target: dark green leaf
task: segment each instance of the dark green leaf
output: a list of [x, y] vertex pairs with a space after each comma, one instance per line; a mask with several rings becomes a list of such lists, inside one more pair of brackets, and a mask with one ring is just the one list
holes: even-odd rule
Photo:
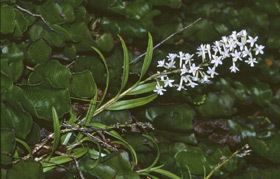
[[27, 31], [28, 27], [30, 24], [27, 18], [25, 18], [25, 17], [22, 12], [21, 12], [18, 10], [14, 12], [16, 13], [15, 28], [14, 35], [17, 37], [19, 37], [23, 35], [23, 33]]
[[17, 81], [20, 77], [22, 74], [24, 67], [23, 63], [24, 55], [22, 48], [21, 50], [19, 43], [18, 45], [13, 43], [12, 45], [6, 46], [8, 53], [1, 54], [1, 72], [11, 79], [13, 81]]
[[72, 74], [71, 84], [70, 85], [71, 91], [71, 95], [75, 97], [82, 98], [93, 98], [97, 90], [96, 84], [90, 71], [82, 71], [84, 72], [76, 73]]
[[40, 84], [40, 85], [52, 88], [59, 89], [64, 89], [69, 87], [71, 75], [70, 70], [63, 65], [58, 62], [60, 61], [54, 60], [50, 60], [52, 61], [48, 61], [45, 63], [38, 65], [30, 75], [28, 79], [28, 83], [31, 84]]
[[36, 110], [39, 118], [42, 118], [47, 120], [51, 120], [51, 108], [54, 107], [57, 111], [58, 117], [60, 117], [66, 113], [69, 112], [70, 108], [70, 97], [69, 92], [67, 89], [63, 90], [53, 90], [40, 87], [23, 86], [23, 88], [27, 96], [32, 102], [32, 104]]
[[[11, 164], [12, 160], [12, 158], [16, 144], [15, 141], [15, 131], [12, 129], [6, 128], [1, 128], [0, 133], [1, 131], [1, 165], [7, 165]], [[2, 115], [1, 118], [2, 120]], [[2, 125], [0, 126], [2, 127]], [[1, 172], [2, 174], [2, 171]]]
[[205, 172], [209, 171], [209, 165], [207, 160], [200, 148], [191, 148], [186, 151], [182, 151], [177, 153], [175, 157], [178, 164], [183, 170], [187, 170], [187, 166], [188, 167], [191, 173], [197, 175], [202, 175], [206, 174]]
[[108, 52], [109, 52], [113, 49], [114, 45], [114, 43], [113, 39], [112, 34], [108, 33], [105, 33], [99, 37], [96, 41], [97, 47], [103, 51]]
[[193, 128], [192, 122], [194, 118], [194, 112], [189, 106], [185, 105], [177, 105], [173, 106], [158, 106], [152, 107], [147, 109], [145, 113], [146, 114], [146, 118], [150, 120], [154, 126], [155, 126], [159, 129], [177, 131], [185, 131], [189, 130]]
[[43, 39], [40, 39], [40, 40], [33, 42], [29, 47], [27, 51], [27, 57], [31, 63], [38, 64], [39, 62], [39, 64], [47, 61], [52, 51], [52, 50], [48, 45]]
[[7, 172], [7, 179], [23, 178], [34, 179], [42, 179], [44, 178], [42, 165], [38, 162], [33, 161], [29, 160], [24, 160], [26, 161], [21, 161], [15, 165], [10, 169]]
[[249, 144], [252, 148], [254, 152], [263, 157], [266, 158], [271, 161], [276, 163], [280, 163], [280, 143], [278, 142], [280, 139], [280, 134], [276, 134], [269, 139], [263, 140], [255, 138], [250, 138], [249, 140]]
[[30, 37], [32, 41], [36, 41], [42, 38], [45, 32], [44, 31], [43, 27], [40, 25], [35, 24], [32, 26], [31, 27], [28, 32]]
[[15, 130], [17, 137], [24, 138], [26, 137], [31, 130], [33, 121], [32, 118], [32, 116], [28, 113], [21, 107], [22, 108], [15, 108], [15, 106], [10, 105], [1, 103], [1, 127], [6, 128], [10, 128]]
[[1, 4], [1, 11], [0, 9], [1, 14], [0, 17], [1, 17], [0, 21], [1, 23], [0, 25], [1, 29], [1, 33], [5, 34], [12, 33], [14, 32], [15, 24], [15, 11], [13, 7], [7, 5]]
[[228, 116], [234, 114], [235, 110], [233, 106], [235, 101], [235, 99], [229, 95], [227, 94], [221, 94], [209, 93], [205, 102], [205, 103], [197, 107], [198, 110], [200, 114], [204, 117], [210, 118]]

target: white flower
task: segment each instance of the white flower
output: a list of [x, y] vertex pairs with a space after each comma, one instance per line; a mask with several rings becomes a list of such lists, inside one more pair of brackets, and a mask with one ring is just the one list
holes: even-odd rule
[[247, 31], [246, 30], [242, 30], [237, 34], [242, 37], [247, 37]]
[[212, 58], [211, 63], [213, 63], [216, 68], [219, 64], [222, 65], [222, 60], [221, 62], [222, 56], [220, 56], [212, 55], [213, 59]]
[[252, 56], [251, 49], [249, 49], [245, 46], [244, 50], [242, 52], [242, 57], [243, 57], [250, 56], [248, 57]]
[[165, 89], [158, 83], [157, 82], [156, 89], [152, 90], [155, 92], [160, 95], [163, 95], [163, 92], [167, 90]]
[[211, 59], [211, 48], [210, 44], [207, 44], [206, 47], [209, 59]]
[[235, 73], [240, 70], [236, 67], [235, 63], [232, 63], [234, 64], [230, 67], [230, 71], [233, 73]]
[[261, 45], [257, 45], [256, 43], [255, 54], [256, 55], [265, 53], [263, 51], [263, 50], [265, 47]]
[[172, 83], [176, 80], [172, 80], [167, 77], [164, 81], [163, 79], [164, 85], [164, 87], [173, 87], [173, 84]]
[[231, 53], [232, 58], [233, 56], [234, 61], [237, 61], [239, 59], [241, 61], [242, 61], [241, 56], [241, 52], [237, 52], [237, 50], [235, 50], [234, 53]]
[[189, 69], [186, 68], [186, 65], [183, 65], [183, 68], [179, 69], [181, 70], [181, 75], [185, 75], [184, 74], [189, 72]]
[[182, 66], [183, 62], [185, 59], [185, 54], [184, 53], [180, 51], [179, 54], [180, 63], [179, 64], [180, 68]]
[[246, 41], [251, 45], [249, 46], [253, 47], [258, 38], [258, 36], [257, 36], [254, 38], [250, 36], [248, 37], [250, 38]]
[[193, 77], [196, 73], [200, 68], [201, 67], [197, 66], [193, 63], [190, 67], [189, 73], [192, 73], [193, 75]]
[[202, 43], [198, 49], [197, 47], [197, 53], [198, 57], [202, 56], [202, 59], [205, 59], [206, 50], [207, 50], [205, 45], [203, 44]]
[[215, 67], [209, 68], [211, 67], [208, 67], [207, 74], [209, 74], [212, 79], [214, 76], [214, 75], [218, 75], [218, 73], [214, 70], [216, 70]]
[[177, 54], [173, 53], [169, 53], [167, 57], [167, 58], [169, 61], [173, 61], [177, 56]]
[[193, 88], [198, 85], [198, 84], [190, 80], [189, 79], [189, 83], [186, 85], [189, 86], [192, 88]]
[[164, 67], [165, 63], [165, 62], [164, 58], [163, 60], [159, 60], [158, 63], [157, 67]]
[[228, 43], [228, 37], [224, 36], [222, 37], [222, 41], [226, 46]]
[[236, 31], [233, 31], [231, 35], [230, 36], [232, 39], [237, 40], [237, 35], [238, 35]]
[[201, 80], [201, 83], [207, 83], [211, 80], [209, 80], [209, 76], [205, 74], [204, 74]]
[[245, 46], [246, 48], [246, 38], [241, 38], [241, 42], [238, 41], [237, 44], [238, 45], [240, 50], [242, 51], [244, 48]]
[[168, 69], [176, 68], [175, 63], [176, 63], [175, 60], [170, 60], [167, 64], [166, 62], [165, 68]]
[[[215, 41], [214, 44], [214, 48], [217, 48], [220, 54], [222, 53], [221, 49], [221, 45], [219, 41]], [[215, 50], [214, 49], [214, 51], [215, 51]]]
[[[161, 95], [166, 91], [165, 87], [175, 87], [178, 91], [185, 90], [189, 88], [193, 88], [200, 84], [207, 83], [211, 83], [210, 79], [214, 78], [218, 74], [216, 71], [217, 67], [223, 65], [224, 60], [231, 59], [232, 61], [232, 66], [229, 67], [230, 72], [235, 73], [239, 71], [238, 64], [243, 62], [253, 67], [257, 64], [256, 55], [264, 53], [263, 49], [266, 47], [256, 44], [258, 37], [254, 37], [248, 36], [246, 30], [243, 30], [239, 32], [233, 31], [231, 35], [227, 36], [223, 36], [222, 39], [216, 41], [211, 44], [202, 44], [197, 48], [197, 52], [193, 54], [183, 52], [179, 52], [178, 54], [173, 53], [169, 53], [165, 59], [158, 61], [157, 67], [164, 67], [163, 71], [157, 75], [157, 80], [162, 83], [157, 83], [156, 87], [154, 91]], [[178, 81], [167, 74], [163, 74], [167, 72], [176, 73], [181, 76], [179, 81]], [[201, 59], [197, 58], [201, 56]]]
[[193, 58], [193, 54], [186, 53], [184, 58], [186, 63], [189, 63], [193, 61], [192, 56]]
[[180, 91], [184, 88], [183, 85], [184, 77], [183, 75], [180, 79], [180, 81], [179, 85], [175, 85], [178, 86], [177, 90]]
[[233, 51], [231, 50], [235, 49], [236, 45], [237, 45], [235, 41], [231, 39], [229, 39], [228, 42], [227, 46], [225, 47], [229, 48], [229, 51]]
[[250, 57], [249, 59], [245, 61], [247, 64], [248, 64], [252, 67], [254, 67], [254, 63], [258, 63], [256, 59], [257, 58], [254, 58]]
[[230, 57], [229, 51], [223, 44], [223, 50], [221, 54], [223, 59], [228, 58], [226, 57]]

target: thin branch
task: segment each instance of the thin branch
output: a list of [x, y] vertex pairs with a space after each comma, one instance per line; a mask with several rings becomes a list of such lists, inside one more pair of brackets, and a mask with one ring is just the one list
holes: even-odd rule
[[71, 61], [71, 59], [61, 54], [55, 54], [51, 56], [53, 57], [51, 58], [55, 58], [60, 59], [66, 61]]
[[78, 160], [74, 157], [73, 159], [75, 163], [76, 168], [78, 172], [81, 179], [85, 179], [85, 178], [81, 170], [80, 169]]
[[[190, 24], [175, 32], [171, 34], [163, 40], [154, 46], [153, 49], [154, 50], [160, 46], [168, 40], [173, 37], [177, 34], [180, 33], [189, 28], [201, 20], [203, 18], [199, 18]], [[137, 63], [140, 59], [142, 57], [147, 54], [146, 53], [146, 52], [138, 56], [129, 63], [132, 64]]]
[[54, 31], [54, 30], [44, 18], [41, 14], [37, 14], [33, 13], [30, 11], [18, 5], [16, 5], [16, 7], [17, 9], [22, 11], [34, 17], [41, 19], [42, 22], [47, 25], [50, 30]]

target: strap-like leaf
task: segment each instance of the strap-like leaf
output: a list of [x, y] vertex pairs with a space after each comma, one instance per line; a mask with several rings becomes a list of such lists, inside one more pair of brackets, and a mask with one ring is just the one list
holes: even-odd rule
[[113, 141], [113, 143], [121, 144], [122, 145], [126, 147], [127, 147], [127, 148], [130, 152], [132, 156], [133, 164], [136, 165], [138, 164], [138, 159], [137, 154], [133, 147], [125, 140], [122, 138], [120, 134], [115, 131], [110, 131], [108, 134], [115, 138], [119, 140], [120, 141]]
[[60, 129], [60, 125], [58, 116], [56, 111], [54, 107], [52, 107], [52, 118], [53, 122], [54, 134], [54, 140], [53, 142], [52, 155], [53, 153], [56, 149], [58, 146], [60, 142], [60, 136], [61, 134]]
[[157, 83], [156, 82], [152, 82], [150, 83], [142, 84], [137, 86], [129, 91], [127, 94], [128, 95], [136, 95], [150, 92], [154, 90]]
[[99, 107], [100, 105], [103, 101], [106, 95], [108, 90], [110, 80], [109, 82], [110, 77], [109, 74], [109, 69], [106, 61], [103, 55], [102, 54], [97, 48], [93, 47], [92, 48], [100, 57], [105, 67], [106, 71], [106, 86], [104, 90], [103, 95], [98, 105]]
[[97, 96], [98, 94], [96, 89], [95, 96], [91, 99], [90, 103], [87, 113], [85, 120], [85, 125], [87, 125], [90, 121], [91, 117], [93, 117], [93, 115], [96, 109]]
[[158, 173], [171, 179], [180, 179], [180, 177], [166, 170], [162, 169], [158, 168], [160, 169], [150, 170], [157, 173]]
[[121, 43], [123, 51], [123, 69], [122, 80], [121, 85], [120, 92], [124, 89], [127, 83], [129, 74], [129, 60], [128, 51], [125, 43], [121, 36], [119, 36]]
[[142, 78], [146, 73], [151, 63], [152, 58], [153, 54], [153, 41], [152, 37], [150, 33], [148, 33], [148, 43], [147, 47], [146, 54], [142, 67], [140, 78], [141, 81]]
[[88, 152], [88, 148], [76, 148], [78, 149], [74, 149], [72, 153], [71, 152], [68, 156], [66, 155], [60, 156], [56, 156], [48, 159], [42, 160], [41, 163], [43, 167], [43, 171], [46, 172], [54, 168], [59, 166], [60, 165], [73, 161], [73, 158], [79, 158], [86, 154]]
[[122, 100], [115, 103], [108, 107], [107, 110], [122, 110], [135, 108], [146, 104], [152, 102], [157, 96], [156, 94], [152, 94], [152, 95], [144, 97], [134, 99], [126, 100]]

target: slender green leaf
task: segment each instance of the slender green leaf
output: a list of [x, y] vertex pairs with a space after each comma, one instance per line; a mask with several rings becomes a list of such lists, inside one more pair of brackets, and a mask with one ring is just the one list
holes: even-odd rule
[[134, 165], [136, 166], [138, 163], [138, 159], [137, 154], [133, 147], [126, 141], [115, 131], [110, 131], [109, 134], [110, 135], [115, 138], [119, 140], [120, 141], [114, 141], [114, 143], [120, 144], [126, 147], [130, 152], [132, 156]]
[[158, 145], [155, 140], [155, 139], [148, 135], [142, 135], [145, 137], [153, 143], [156, 149], [157, 154], [155, 159], [152, 164], [145, 169], [142, 169], [147, 171], [154, 167], [157, 163], [159, 159], [160, 155], [160, 153]]
[[147, 47], [146, 54], [143, 64], [141, 72], [140, 79], [141, 80], [142, 78], [146, 73], [151, 63], [152, 58], [153, 54], [153, 41], [152, 37], [150, 33], [148, 33], [148, 43]]
[[87, 112], [87, 114], [85, 120], [85, 125], [87, 125], [90, 121], [91, 117], [93, 117], [93, 115], [96, 109], [97, 96], [98, 94], [97, 95], [97, 91], [96, 89], [95, 96], [91, 99], [89, 108]]
[[93, 47], [91, 48], [98, 54], [102, 61], [105, 67], [106, 71], [106, 84], [105, 88], [103, 92], [103, 95], [98, 105], [97, 106], [97, 107], [101, 105], [107, 93], [110, 81], [109, 79], [110, 79], [109, 73], [109, 69], [106, 61], [103, 55], [102, 54], [97, 48]]
[[54, 107], [52, 107], [52, 117], [53, 121], [54, 135], [54, 140], [53, 144], [52, 153], [55, 151], [58, 146], [60, 142], [60, 136], [61, 134], [60, 129], [60, 125], [58, 116], [56, 111]]
[[123, 51], [123, 60], [124, 58], [123, 62], [124, 60], [123, 65], [123, 69], [122, 80], [121, 85], [120, 92], [124, 89], [127, 83], [129, 74], [129, 60], [128, 51], [125, 43], [121, 36], [119, 36], [121, 43]]
[[127, 95], [136, 95], [150, 92], [154, 90], [157, 83], [156, 82], [152, 82], [150, 83], [142, 84], [137, 86], [128, 92]]
[[122, 100], [115, 103], [108, 107], [107, 110], [122, 110], [135, 108], [149, 103], [153, 101], [157, 96], [156, 94], [154, 94], [144, 97], [134, 99], [126, 100]]
[[83, 155], [87, 153], [88, 149], [86, 148], [77, 148], [79, 149], [74, 149], [73, 153], [72, 153], [68, 156], [56, 156], [49, 159], [44, 159], [46, 160], [41, 161], [43, 167], [43, 171], [46, 172], [53, 169], [54, 168], [60, 165], [67, 163], [71, 161], [73, 161], [73, 157], [78, 158], [82, 157]]
[[160, 174], [172, 179], [180, 179], [180, 177], [168, 171], [163, 169], [158, 168], [156, 169], [150, 171], [152, 171]]
[[18, 138], [16, 138], [16, 142], [20, 143], [26, 150], [29, 154], [31, 157], [32, 155], [32, 151], [28, 144], [24, 141]]

